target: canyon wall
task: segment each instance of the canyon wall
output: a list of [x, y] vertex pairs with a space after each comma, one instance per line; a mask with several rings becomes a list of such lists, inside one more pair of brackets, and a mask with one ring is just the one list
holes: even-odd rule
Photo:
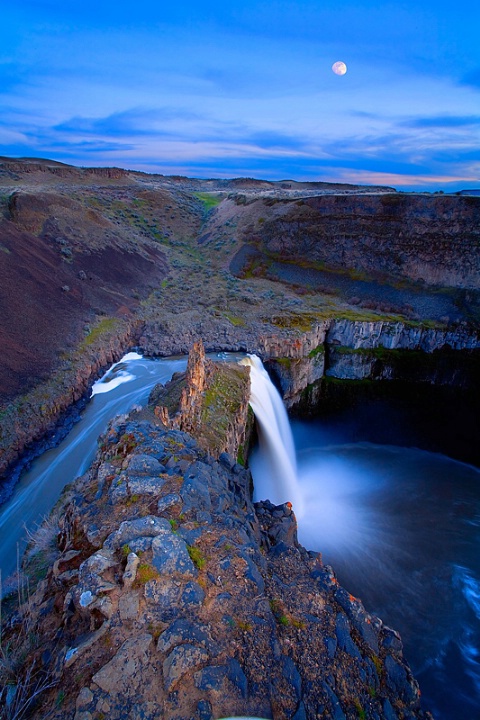
[[143, 325], [118, 321], [97, 340], [87, 347], [79, 357], [66, 363], [64, 367], [46, 383], [39, 386], [22, 401], [10, 405], [3, 413], [0, 431], [0, 476], [7, 474], [11, 466], [32, 442], [40, 439], [53, 430], [68, 409], [86, 393], [99, 372], [135, 345], [148, 354], [184, 354], [202, 334], [207, 351], [238, 350], [259, 355], [278, 382], [287, 407], [292, 408], [299, 403], [306, 388], [310, 388], [310, 403], [316, 404], [320, 397], [319, 381], [325, 377], [355, 380], [403, 380], [468, 388], [478, 383], [478, 356], [480, 344], [477, 331], [463, 324], [455, 328], [437, 328], [400, 322], [347, 320], [343, 319], [312, 322], [310, 330], [300, 332], [294, 328], [278, 328], [266, 331], [264, 324], [237, 329], [227, 322], [222, 328], [216, 319], [206, 315], [200, 325], [186, 323], [183, 327], [171, 325]]
[[23, 467], [23, 461], [11, 475], [12, 466], [20, 457], [25, 462], [49, 447], [55, 446], [61, 438], [70, 428], [75, 418], [75, 404], [87, 401], [91, 386], [100, 373], [122, 357], [126, 349], [134, 345], [139, 331], [138, 324], [117, 320], [108, 324], [100, 325], [98, 336], [94, 329], [86, 340], [82, 351], [63, 361], [61, 368], [46, 381], [5, 407], [0, 414], [0, 479], [6, 479], [0, 487], [0, 500], [3, 501], [10, 493]]
[[291, 408], [299, 401], [304, 390], [325, 376], [339, 379], [358, 380], [378, 380], [382, 379], [411, 381], [442, 385], [454, 385], [465, 388], [472, 385], [480, 373], [474, 369], [479, 367], [480, 345], [478, 334], [463, 324], [456, 328], [432, 328], [400, 322], [353, 321], [340, 319], [320, 324], [300, 339], [289, 342], [263, 339], [262, 355], [267, 365], [278, 379], [286, 405]]
[[253, 223], [244, 227], [243, 238], [268, 254], [287, 262], [324, 266], [338, 270], [347, 269], [373, 277], [403, 277], [430, 285], [478, 289], [480, 260], [480, 198], [472, 196], [452, 196], [391, 193], [364, 195], [325, 195], [298, 200], [256, 201], [256, 207], [248, 210]]

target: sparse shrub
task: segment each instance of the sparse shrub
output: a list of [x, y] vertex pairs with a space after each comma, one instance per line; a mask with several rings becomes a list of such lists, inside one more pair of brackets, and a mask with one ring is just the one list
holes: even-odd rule
[[155, 642], [156, 642], [161, 634], [162, 634], [164, 626], [160, 625], [157, 625], [151, 622], [147, 625], [148, 632], [153, 636]]
[[290, 619], [287, 614], [281, 601], [277, 599], [271, 599], [270, 602], [270, 606], [275, 618], [280, 625], [285, 626], [290, 625]]
[[383, 666], [381, 659], [375, 654], [373, 654], [371, 658], [374, 664], [376, 670], [379, 677], [380, 678], [382, 674], [384, 669]]
[[242, 465], [245, 466], [245, 459], [244, 448], [243, 444], [240, 444], [238, 449], [237, 458], [237, 462]]
[[15, 623], [14, 631], [5, 639], [2, 626], [2, 587], [0, 574], [0, 717], [4, 720], [20, 720], [29, 716], [36, 704], [41, 694], [54, 687], [58, 681], [54, 676], [51, 668], [38, 662], [38, 658], [32, 654], [38, 649], [37, 620], [34, 614], [28, 590], [28, 581], [19, 576], [17, 590], [18, 612], [19, 622]]
[[136, 579], [134, 585], [137, 587], [143, 585], [152, 580], [159, 578], [159, 574], [157, 570], [148, 563], [140, 563], [137, 569]]
[[359, 700], [355, 698], [354, 702], [355, 708], [356, 709], [359, 720], [365, 720], [366, 716], [365, 710], [363, 708]]
[[24, 564], [27, 572], [32, 582], [37, 582], [45, 576], [50, 566], [53, 562], [58, 554], [58, 539], [60, 531], [60, 511], [54, 510], [49, 516], [45, 518], [39, 526], [33, 531], [27, 531], [28, 543]]
[[176, 533], [178, 529], [178, 525], [177, 521], [174, 518], [170, 518], [169, 521], [171, 528], [174, 533]]
[[187, 549], [190, 557], [192, 561], [197, 568], [197, 569], [202, 570], [206, 563], [206, 559], [203, 554], [199, 548], [195, 546], [187, 545]]
[[252, 624], [247, 621], [237, 620], [236, 624], [238, 628], [246, 632], [250, 632], [252, 628]]
[[132, 433], [127, 433], [122, 435], [119, 441], [118, 446], [118, 455], [124, 458], [128, 455], [133, 451], [137, 445], [136, 437]]
[[305, 629], [305, 622], [296, 618], [291, 618], [291, 623], [295, 628], [300, 629]]

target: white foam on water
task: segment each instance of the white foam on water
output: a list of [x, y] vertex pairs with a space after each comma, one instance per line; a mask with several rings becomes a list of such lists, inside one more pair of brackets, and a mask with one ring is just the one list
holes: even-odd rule
[[456, 571], [459, 573], [459, 578], [462, 585], [462, 592], [468, 604], [475, 614], [478, 619], [480, 619], [480, 582], [474, 578], [472, 574], [465, 568], [460, 566], [455, 566]]
[[113, 365], [102, 377], [93, 384], [90, 398], [99, 394], [108, 393], [117, 387], [123, 384], [134, 380], [135, 376], [126, 369], [125, 365], [131, 362], [143, 359], [143, 356], [135, 352], [129, 352], [121, 358], [121, 360]]
[[136, 352], [132, 351], [123, 356], [119, 362], [119, 363], [126, 362], [134, 360], [139, 360], [144, 359], [142, 355]]
[[95, 395], [106, 393], [125, 383], [135, 379], [135, 376], [130, 373], [126, 372], [119, 372], [113, 379], [108, 381], [102, 380], [97, 381], [92, 388], [91, 397]]

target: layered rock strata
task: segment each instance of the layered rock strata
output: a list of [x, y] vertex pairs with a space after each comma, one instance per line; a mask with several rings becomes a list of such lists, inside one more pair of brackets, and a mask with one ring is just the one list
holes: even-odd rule
[[244, 239], [268, 256], [295, 263], [303, 263], [336, 269], [350, 269], [376, 277], [396, 275], [431, 285], [478, 288], [478, 269], [480, 265], [479, 227], [480, 223], [480, 199], [475, 197], [388, 193], [365, 195], [325, 195], [297, 200], [279, 200], [259, 199], [244, 213], [250, 222], [244, 225]]
[[324, 377], [351, 380], [395, 380], [442, 385], [452, 385], [465, 388], [472, 387], [477, 383], [479, 374], [480, 343], [478, 333], [463, 325], [453, 329], [432, 328], [395, 321], [353, 321], [341, 319], [317, 325], [316, 329], [299, 339], [288, 342], [267, 343], [266, 364], [278, 379], [286, 405], [291, 409], [302, 399], [302, 393]]

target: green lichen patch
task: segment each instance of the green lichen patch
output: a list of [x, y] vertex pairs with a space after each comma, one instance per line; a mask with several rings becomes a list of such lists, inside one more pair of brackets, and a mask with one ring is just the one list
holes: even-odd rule
[[313, 349], [308, 353], [308, 357], [310, 358], [314, 358], [318, 356], [326, 354], [325, 353], [325, 348], [323, 344], [320, 345]]
[[317, 323], [319, 319], [319, 315], [312, 313], [284, 313], [286, 314], [272, 316], [269, 321], [276, 327], [287, 329], [297, 330], [301, 332], [307, 332], [311, 330], [313, 325]]
[[242, 327], [246, 325], [246, 321], [245, 318], [234, 315], [232, 313], [228, 312], [224, 312], [224, 316], [228, 319], [231, 324], [236, 327]]
[[95, 344], [99, 341], [106, 335], [114, 331], [120, 325], [120, 321], [118, 319], [110, 317], [105, 317], [100, 320], [84, 339], [79, 348], [80, 352], [82, 352]]
[[236, 418], [248, 401], [249, 389], [249, 374], [247, 368], [234, 364], [215, 364], [215, 368], [208, 381], [204, 396], [201, 417], [201, 427], [200, 431], [208, 446], [219, 452], [226, 444], [228, 432], [232, 427]]
[[191, 560], [197, 568], [197, 569], [202, 570], [206, 563], [206, 559], [203, 554], [201, 550], [198, 546], [187, 545], [187, 549]]

